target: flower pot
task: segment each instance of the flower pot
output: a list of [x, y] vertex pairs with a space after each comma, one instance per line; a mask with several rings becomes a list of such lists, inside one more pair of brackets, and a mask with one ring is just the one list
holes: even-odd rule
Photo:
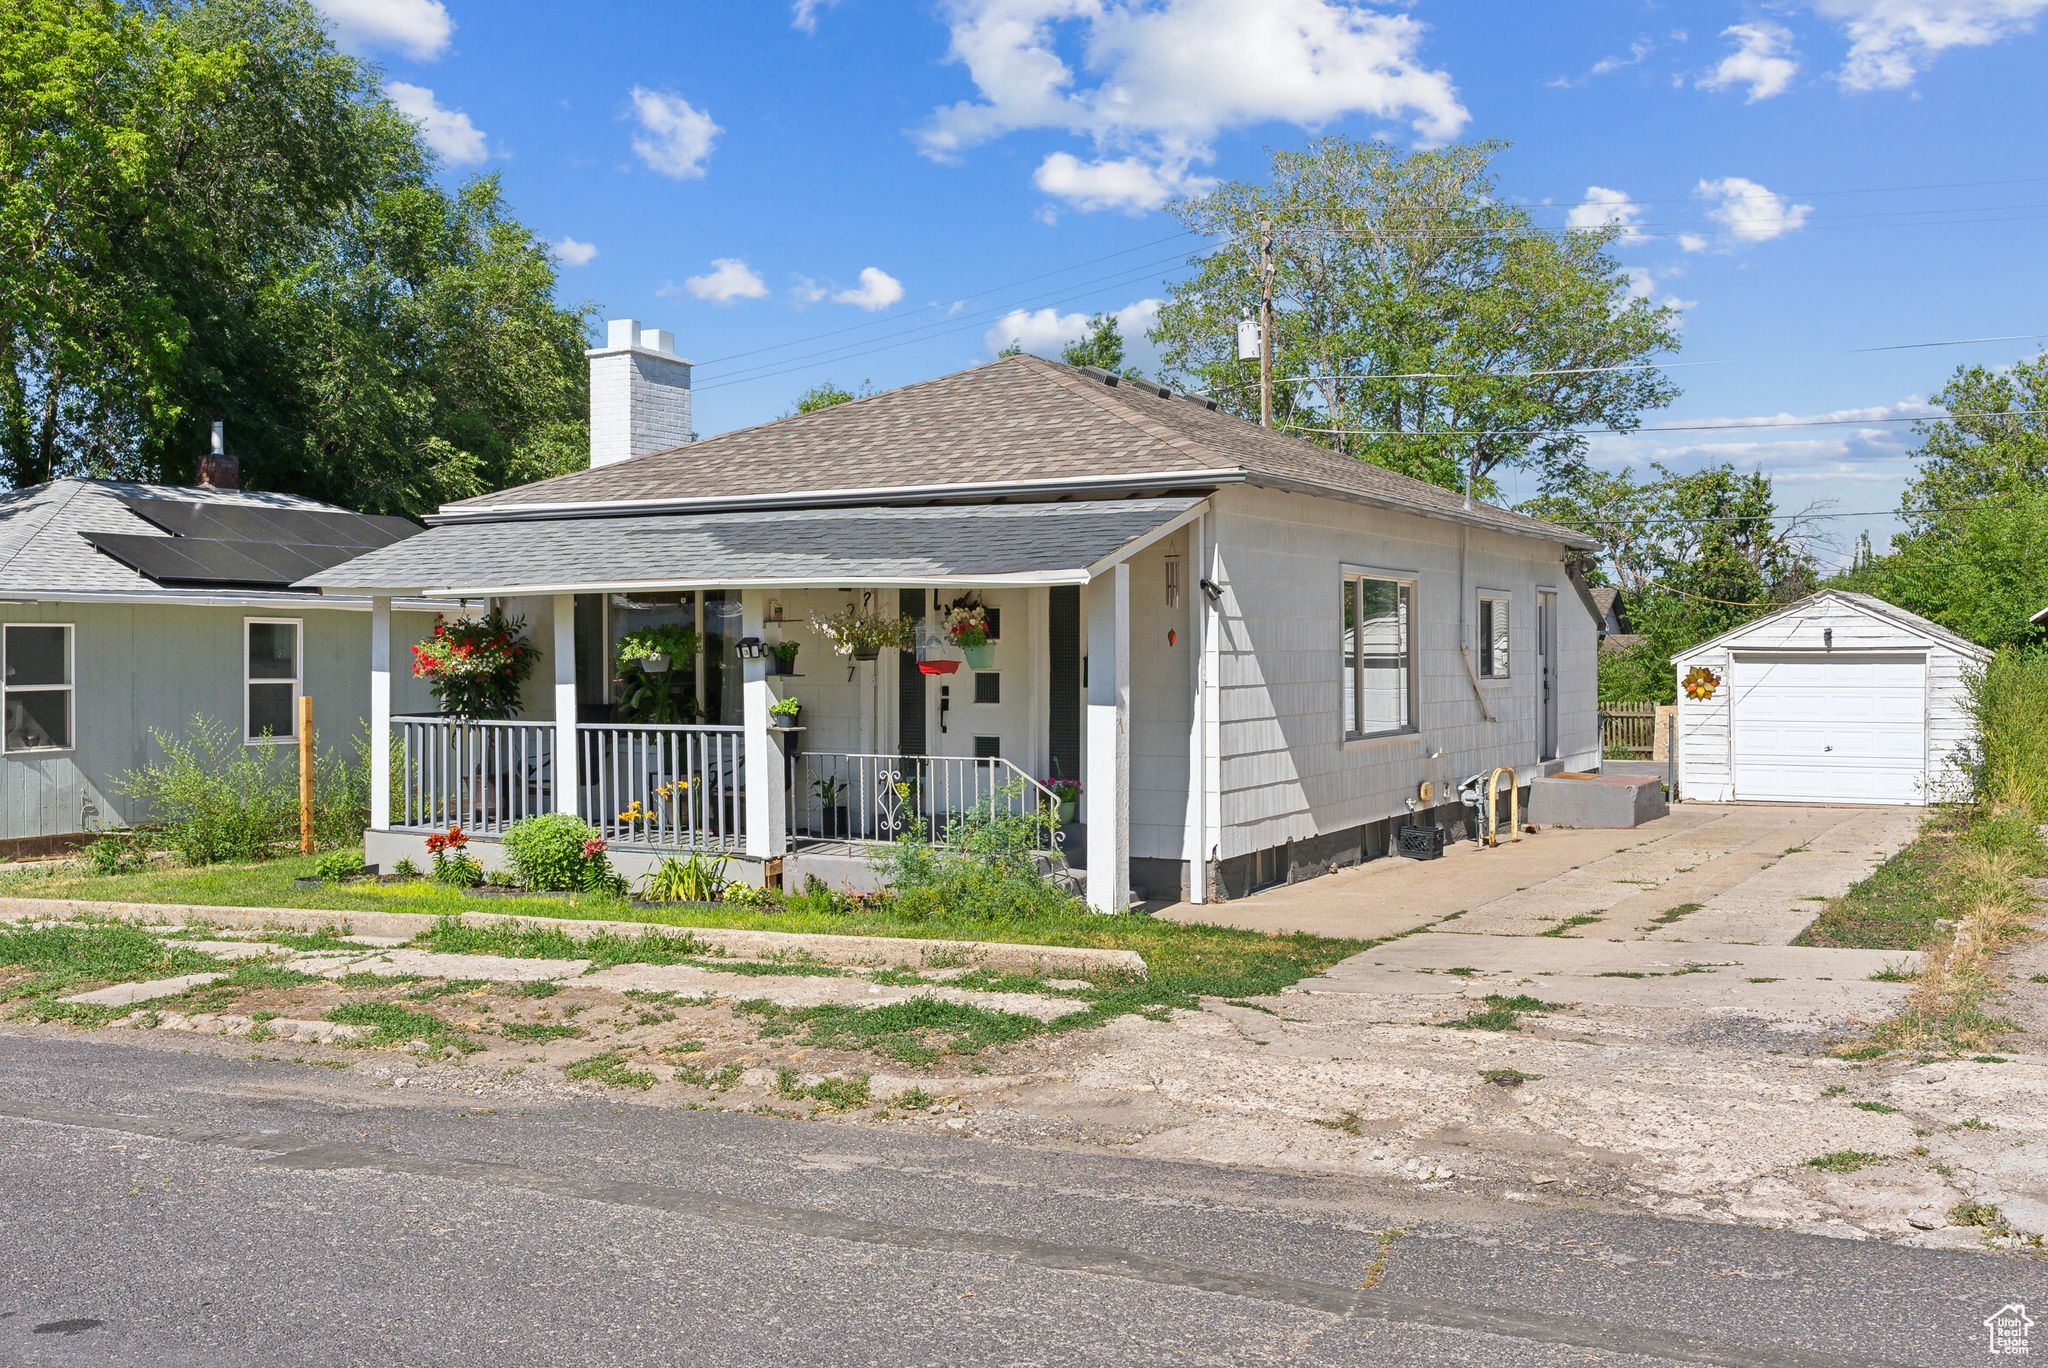
[[821, 810], [822, 835], [829, 837], [845, 837], [848, 829], [848, 808], [843, 804]]
[[857, 648], [852, 651], [852, 659], [858, 662], [872, 662], [878, 659], [880, 648], [875, 647]]
[[984, 643], [978, 646], [962, 646], [962, 650], [969, 668], [976, 671], [985, 671], [993, 668], [993, 643]]
[[642, 667], [648, 674], [666, 674], [670, 668], [670, 657], [664, 653], [655, 653], [642, 658]]
[[781, 713], [771, 714], [772, 723], [775, 727], [785, 729], [795, 727], [800, 716], [800, 710], [796, 713]]
[[794, 669], [795, 657], [784, 657], [770, 654], [769, 659], [769, 674], [775, 676], [794, 676]]
[[949, 659], [930, 659], [918, 661], [918, 667], [921, 673], [928, 675], [949, 675], [959, 670], [961, 661]]
[[1064, 798], [1059, 800], [1056, 811], [1056, 818], [1059, 824], [1063, 826], [1075, 823], [1078, 817], [1078, 798]]

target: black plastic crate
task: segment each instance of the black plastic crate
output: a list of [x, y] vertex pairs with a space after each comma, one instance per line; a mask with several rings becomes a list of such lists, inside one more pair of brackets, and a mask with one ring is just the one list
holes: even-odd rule
[[1445, 831], [1439, 826], [1402, 825], [1396, 828], [1394, 853], [1406, 858], [1422, 860], [1441, 858], [1445, 848]]

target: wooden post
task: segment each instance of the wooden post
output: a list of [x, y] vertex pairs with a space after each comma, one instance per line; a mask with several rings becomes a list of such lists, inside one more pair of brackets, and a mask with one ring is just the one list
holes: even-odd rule
[[314, 702], [311, 696], [302, 694], [298, 701], [298, 735], [300, 848], [301, 854], [311, 855], [315, 848], [314, 825], [314, 735], [313, 728]]

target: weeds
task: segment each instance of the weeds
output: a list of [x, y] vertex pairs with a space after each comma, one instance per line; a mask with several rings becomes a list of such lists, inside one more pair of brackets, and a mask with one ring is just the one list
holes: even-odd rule
[[420, 1041], [433, 1053], [469, 1053], [481, 1049], [466, 1033], [450, 1026], [434, 1015], [401, 1007], [391, 1003], [362, 1002], [344, 1004], [327, 1012], [324, 1018], [331, 1022], [367, 1029], [367, 1034], [358, 1037], [356, 1044], [369, 1047], [404, 1047]]
[[617, 1051], [607, 1051], [578, 1060], [565, 1068], [564, 1075], [569, 1081], [592, 1081], [609, 1086], [630, 1087], [644, 1091], [653, 1087], [657, 1079], [652, 1072], [632, 1069]]
[[1519, 1017], [1525, 1013], [1538, 1013], [1558, 1010], [1560, 1005], [1547, 1003], [1528, 995], [1507, 996], [1489, 993], [1484, 999], [1484, 1009], [1460, 1019], [1442, 1023], [1449, 1028], [1483, 1030], [1500, 1032], [1519, 1029]]
[[1807, 1166], [1831, 1173], [1852, 1173], [1868, 1167], [1888, 1162], [1884, 1156], [1858, 1150], [1841, 1150], [1815, 1157], [1806, 1161]]

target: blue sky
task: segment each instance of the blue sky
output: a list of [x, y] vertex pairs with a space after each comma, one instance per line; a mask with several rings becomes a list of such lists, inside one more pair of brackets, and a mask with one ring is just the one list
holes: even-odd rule
[[[2008, 364], [2042, 339], [1873, 352], [1869, 347], [2046, 333], [2048, 170], [2039, 157], [2045, 0], [1760, 0], [1756, 3], [1370, 4], [1328, 0], [611, 0], [579, 7], [505, 0], [318, 0], [344, 44], [383, 65], [391, 98], [421, 121], [454, 176], [497, 171], [518, 214], [559, 247], [563, 298], [670, 328], [699, 366], [696, 423], [706, 435], [776, 416], [818, 380], [886, 388], [984, 361], [1008, 337], [1053, 353], [1090, 310], [1120, 311], [1136, 333], [1193, 245], [1157, 207], [1168, 194], [1262, 173], [1266, 151], [1325, 131], [1387, 138], [1399, 146], [1493, 136], [1515, 143], [1495, 164], [1503, 190], [1553, 226], [1617, 216], [1633, 227], [1616, 251], [1645, 291], [1684, 308], [1683, 396], [1649, 425], [1834, 417], [1857, 423], [1605, 437], [1594, 448], [1601, 463], [1731, 460], [1773, 473], [1785, 507], [1855, 514], [1894, 507], [1910, 460], [1911, 417], [1958, 363]], [[1890, 518], [1850, 516], [1823, 524], [1843, 548], [1866, 526], [1884, 541]]]

